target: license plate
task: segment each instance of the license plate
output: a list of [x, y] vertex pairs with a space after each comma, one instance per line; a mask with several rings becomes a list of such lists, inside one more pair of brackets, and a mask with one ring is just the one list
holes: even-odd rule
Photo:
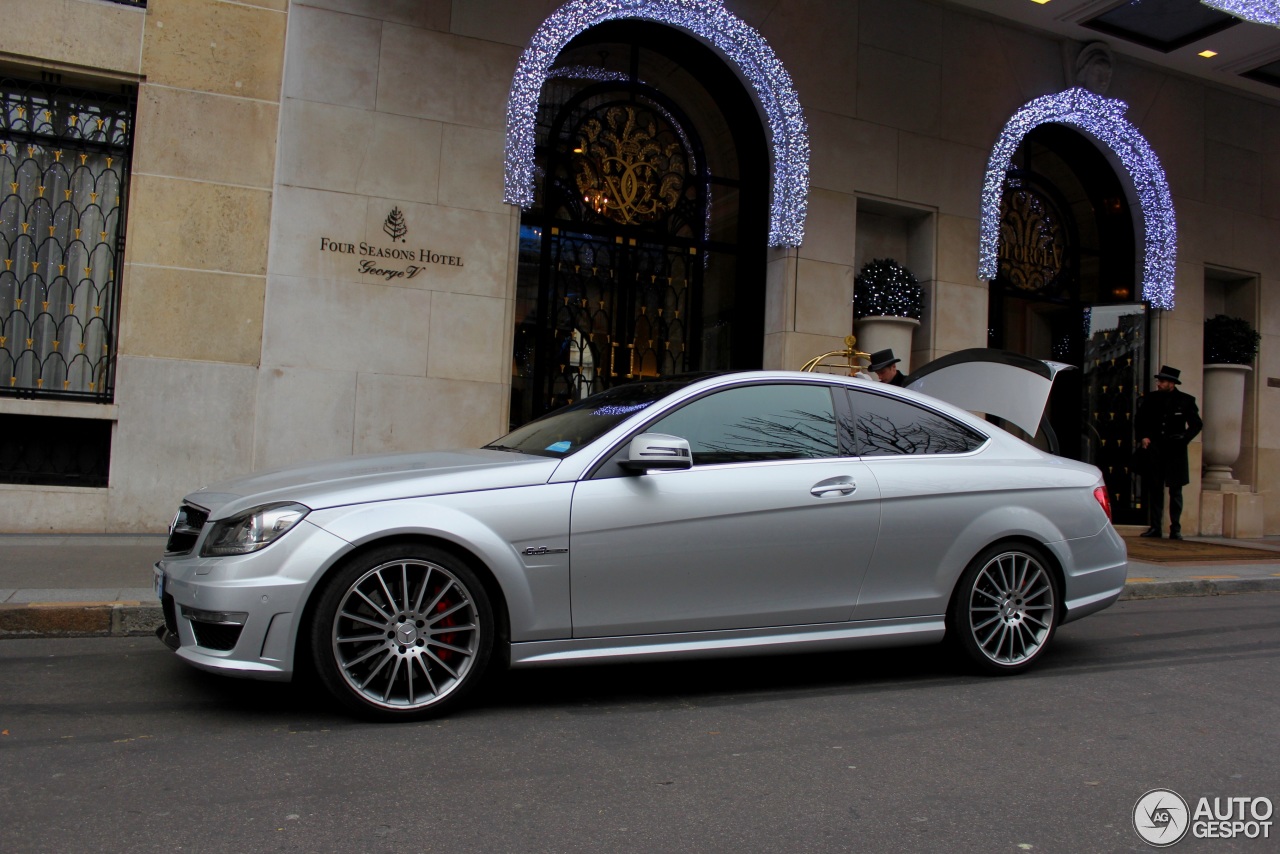
[[161, 570], [157, 569], [155, 571], [154, 582], [156, 597], [159, 600], [163, 600], [166, 578], [165, 574]]

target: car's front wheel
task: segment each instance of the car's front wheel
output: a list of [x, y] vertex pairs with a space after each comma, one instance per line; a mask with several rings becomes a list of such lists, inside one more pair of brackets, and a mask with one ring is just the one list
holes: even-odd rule
[[1005, 544], [991, 547], [974, 558], [960, 578], [948, 617], [948, 630], [957, 648], [981, 671], [997, 675], [1017, 673], [1029, 668], [1044, 652], [1056, 631], [1060, 596], [1058, 582], [1045, 557], [1038, 549], [1026, 544]]
[[311, 645], [316, 671], [325, 687], [346, 706], [366, 716], [392, 720], [412, 720], [439, 714], [458, 703], [479, 680], [493, 650], [494, 619], [488, 596], [473, 569], [451, 554], [425, 545], [407, 544], [381, 547], [349, 560], [328, 582], [319, 599], [311, 627]]

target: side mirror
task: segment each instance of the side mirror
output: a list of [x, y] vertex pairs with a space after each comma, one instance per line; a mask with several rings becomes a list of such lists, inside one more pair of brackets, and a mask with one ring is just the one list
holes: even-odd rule
[[620, 462], [621, 467], [629, 471], [640, 473], [649, 470], [687, 469], [692, 467], [692, 457], [689, 442], [681, 437], [657, 433], [645, 433], [633, 438], [628, 449], [627, 459]]

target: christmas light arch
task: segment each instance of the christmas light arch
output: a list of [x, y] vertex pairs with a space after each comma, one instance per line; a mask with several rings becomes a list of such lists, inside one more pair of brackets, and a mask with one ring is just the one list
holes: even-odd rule
[[1248, 21], [1280, 27], [1280, 3], [1275, 0], [1201, 0], [1202, 5], [1217, 9]]
[[533, 202], [535, 125], [538, 98], [544, 82], [552, 72], [551, 65], [570, 40], [590, 28], [610, 20], [633, 19], [649, 20], [681, 29], [715, 48], [736, 65], [751, 87], [766, 116], [770, 134], [773, 159], [769, 245], [776, 247], [799, 246], [803, 241], [808, 189], [809, 147], [805, 120], [789, 74], [760, 33], [724, 8], [723, 0], [572, 0], [559, 8], [540, 25], [521, 55], [511, 87], [507, 110], [507, 135], [505, 153], [504, 201], [527, 209]]
[[997, 276], [1001, 200], [1006, 176], [1013, 154], [1029, 131], [1039, 125], [1049, 123], [1064, 124], [1082, 131], [1114, 153], [1127, 173], [1137, 196], [1143, 219], [1144, 245], [1142, 295], [1154, 308], [1173, 309], [1176, 253], [1176, 225], [1173, 205], [1164, 172], [1157, 156], [1142, 134], [1123, 117], [1128, 107], [1123, 101], [1105, 98], [1078, 87], [1056, 94], [1034, 99], [1015, 112], [1004, 128], [989, 158], [982, 194], [979, 269], [978, 276], [989, 281]]

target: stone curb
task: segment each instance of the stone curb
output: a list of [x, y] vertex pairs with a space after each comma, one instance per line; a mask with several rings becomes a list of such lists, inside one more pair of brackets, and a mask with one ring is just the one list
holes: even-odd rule
[[[89, 603], [45, 603], [18, 605], [0, 605], [0, 638], [43, 638], [121, 636], [150, 636], [165, 621], [160, 605], [131, 602], [93, 602]], [[1157, 581], [1126, 584], [1120, 600], [1134, 600], [1179, 597], [1229, 595], [1259, 592], [1280, 592], [1280, 578], [1206, 579]]]
[[1238, 578], [1236, 579], [1205, 579], [1171, 580], [1144, 582], [1126, 584], [1120, 600], [1200, 596], [1230, 595], [1260, 592], [1280, 592], [1280, 578]]
[[44, 603], [21, 605], [0, 605], [0, 638], [37, 638], [152, 635], [164, 621], [163, 612], [159, 604], [143, 604], [135, 602], [98, 602], [94, 603]]

